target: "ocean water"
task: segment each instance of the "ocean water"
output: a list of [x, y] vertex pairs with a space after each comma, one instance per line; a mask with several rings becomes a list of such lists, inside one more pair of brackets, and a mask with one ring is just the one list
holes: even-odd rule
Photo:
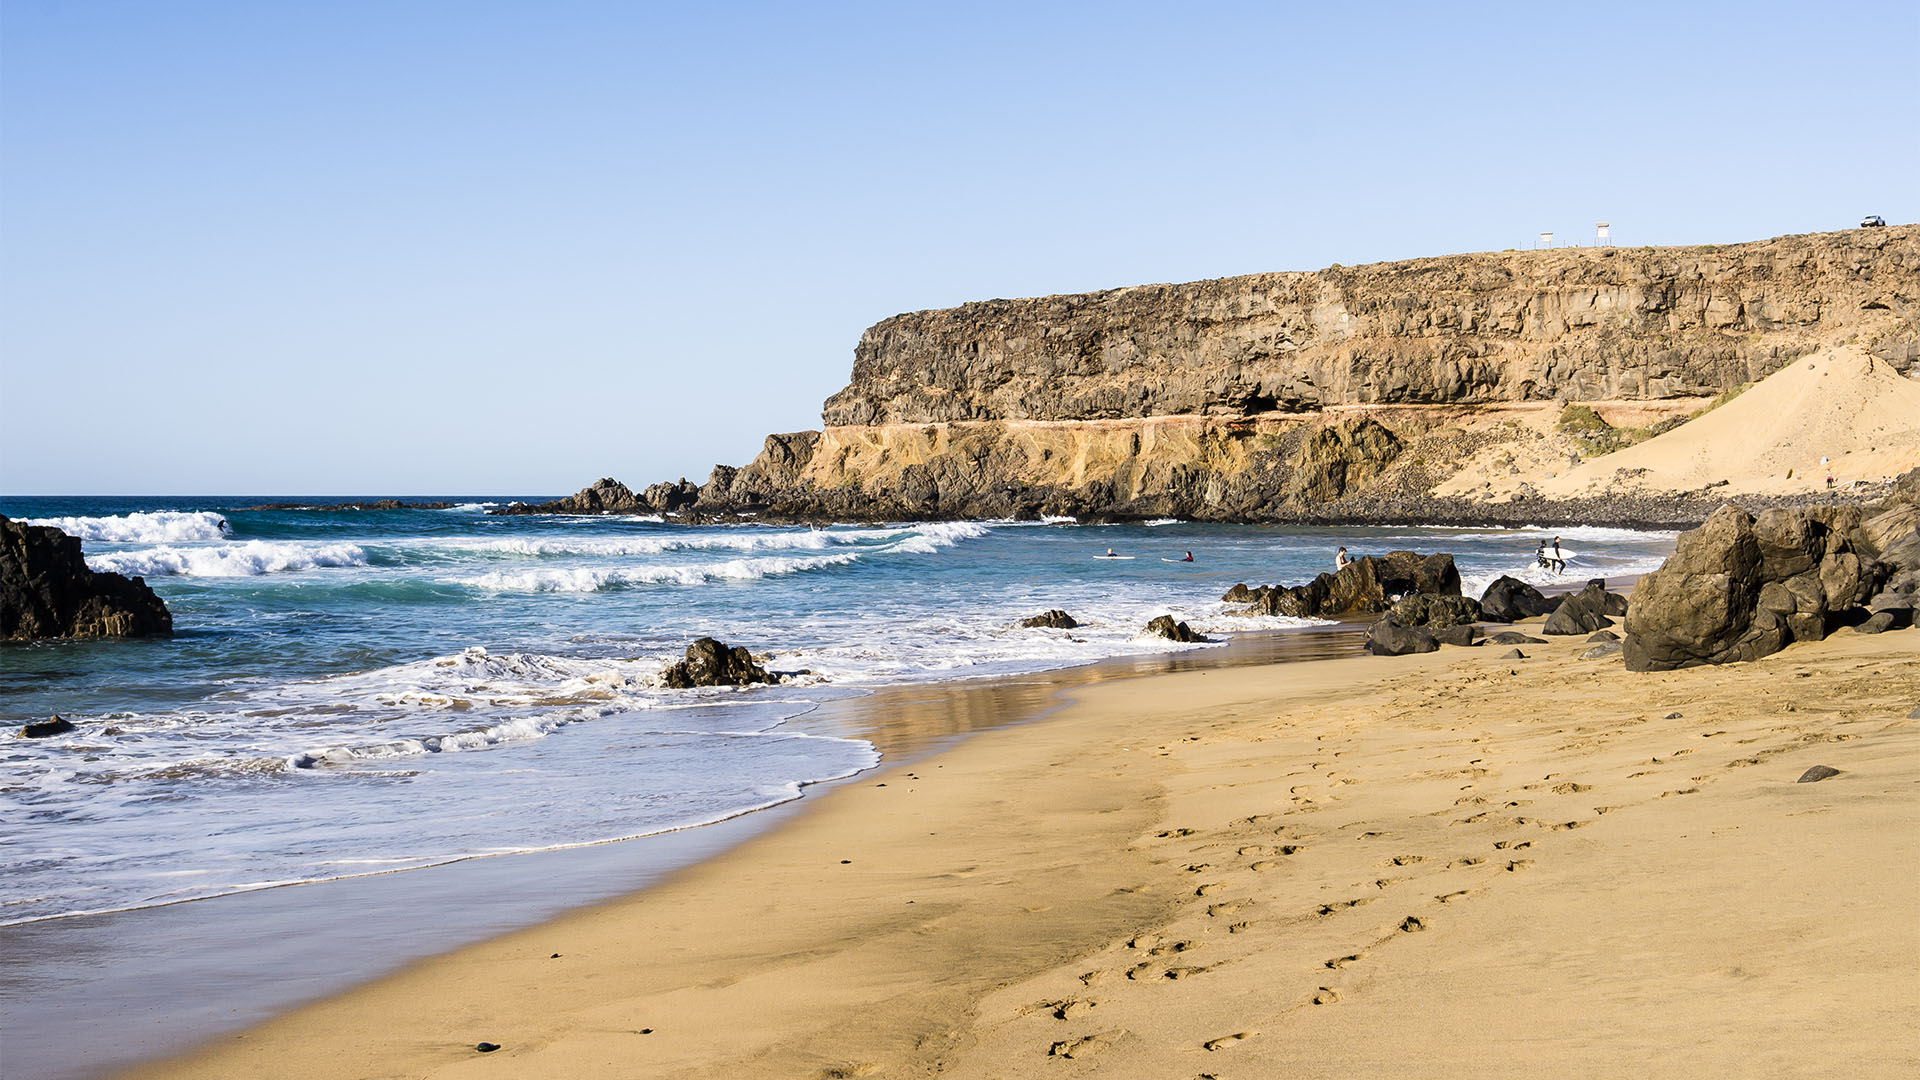
[[[1299, 584], [1329, 566], [1337, 544], [1363, 555], [1400, 548], [1453, 552], [1473, 593], [1504, 571], [1542, 584], [1648, 571], [1672, 548], [1673, 534], [1560, 528], [1572, 556], [1564, 576], [1529, 566], [1541, 530], [1241, 527], [1176, 523], [1099, 527], [1066, 521], [905, 524], [883, 527], [690, 526], [640, 517], [486, 516], [487, 498], [439, 511], [244, 511], [273, 497], [225, 498], [0, 498], [0, 512], [78, 534], [93, 568], [145, 576], [175, 615], [172, 640], [69, 642], [0, 647], [0, 721], [11, 727], [59, 713], [79, 726], [67, 736], [0, 742], [0, 925], [660, 833], [724, 820], [796, 798], [805, 786], [873, 768], [880, 755], [868, 742], [809, 730], [805, 718], [825, 701], [889, 683], [978, 677], [1090, 663], [1115, 655], [1200, 648], [1141, 635], [1148, 618], [1168, 612], [1210, 634], [1287, 630], [1299, 621], [1236, 615], [1217, 597], [1234, 582]], [[658, 674], [702, 634], [747, 647], [790, 681], [751, 689], [665, 690]], [[1058, 606], [1083, 622], [1076, 631], [1017, 628], [1016, 620]]]

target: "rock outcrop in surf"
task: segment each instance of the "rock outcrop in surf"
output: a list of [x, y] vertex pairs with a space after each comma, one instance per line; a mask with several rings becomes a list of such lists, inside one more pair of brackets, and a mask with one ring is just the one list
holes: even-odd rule
[[22, 524], [0, 515], [0, 641], [21, 642], [52, 638], [137, 637], [172, 634], [172, 616], [164, 604], [142, 578], [89, 570], [84, 560], [80, 540], [54, 527]]

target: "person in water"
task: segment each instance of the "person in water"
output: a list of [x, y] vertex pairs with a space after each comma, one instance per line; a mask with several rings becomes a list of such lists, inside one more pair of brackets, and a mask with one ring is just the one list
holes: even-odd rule
[[1178, 561], [1187, 562], [1195, 562], [1194, 557], [1191, 551], [1187, 551], [1184, 556], [1184, 558]]
[[1350, 565], [1353, 561], [1349, 554], [1346, 547], [1342, 546], [1337, 549], [1335, 561], [1336, 573], [1340, 570]]
[[1547, 540], [1542, 539], [1537, 546], [1535, 554], [1536, 565], [1542, 570], [1552, 570], [1552, 564], [1547, 552]]
[[1116, 557], [1116, 553], [1113, 548], [1109, 547], [1106, 552], [1106, 557]]
[[1564, 573], [1566, 565], [1561, 549], [1560, 537], [1556, 536], [1552, 539], [1551, 554], [1551, 560], [1553, 564], [1553, 568], [1556, 573]]

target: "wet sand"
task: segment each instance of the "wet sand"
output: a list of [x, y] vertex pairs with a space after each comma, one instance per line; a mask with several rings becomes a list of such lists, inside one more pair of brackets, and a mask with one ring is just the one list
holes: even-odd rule
[[[647, 890], [454, 951], [130, 1076], [738, 1077], [955, 1076], [1906, 1076], [1920, 1067], [1910, 1010], [1920, 994], [1920, 719], [1920, 641], [1912, 631], [1866, 636], [1845, 632], [1753, 663], [1658, 674], [1628, 674], [1616, 660], [1580, 661], [1583, 639], [1556, 639], [1510, 661], [1500, 647], [1172, 673], [1087, 684], [1041, 722], [994, 729], [841, 786], [800, 814]], [[1820, 783], [1794, 783], [1813, 764], [1840, 770]]]
[[[397, 970], [412, 961], [543, 922], [571, 910], [641, 890], [810, 809], [834, 784], [812, 787], [796, 802], [718, 824], [632, 840], [572, 849], [466, 860], [432, 868], [252, 892], [169, 906], [0, 927], [0, 1072], [9, 1077], [79, 1080], [168, 1054]], [[1094, 665], [1022, 676], [890, 687], [832, 702], [790, 724], [799, 730], [869, 739], [884, 752], [886, 766], [915, 761], [975, 732], [1037, 718], [1062, 705], [1061, 691], [1115, 678], [1352, 654], [1360, 647], [1357, 630], [1335, 627], [1296, 632], [1239, 635], [1226, 648], [1120, 658]]]

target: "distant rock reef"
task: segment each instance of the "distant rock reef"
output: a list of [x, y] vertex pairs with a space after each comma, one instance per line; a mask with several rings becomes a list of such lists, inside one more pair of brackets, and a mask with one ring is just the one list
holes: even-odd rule
[[[856, 347], [851, 383], [824, 403], [822, 430], [771, 435], [746, 467], [717, 466], [703, 485], [683, 479], [634, 491], [608, 478], [567, 499], [495, 513], [649, 513], [784, 520], [892, 520], [1069, 515], [1096, 521], [1170, 517], [1220, 521], [1541, 520], [1542, 507], [1523, 495], [1506, 508], [1428, 495], [1464, 457], [1504, 438], [1500, 411], [1566, 401], [1693, 403], [1741, 388], [1818, 349], [1849, 340], [1904, 374], [1920, 363], [1920, 226], [1898, 226], [1694, 248], [1613, 248], [1470, 254], [1305, 273], [1277, 273], [1020, 300], [996, 300], [892, 317], [867, 330]], [[1557, 517], [1654, 524], [1699, 522], [1723, 501], [1704, 490], [1691, 497], [1566, 503]]]
[[172, 617], [161, 599], [138, 577], [129, 578], [116, 573], [90, 571], [83, 559], [80, 540], [54, 527], [26, 525], [0, 515], [0, 642], [24, 642], [48, 638], [137, 637], [172, 634]]

